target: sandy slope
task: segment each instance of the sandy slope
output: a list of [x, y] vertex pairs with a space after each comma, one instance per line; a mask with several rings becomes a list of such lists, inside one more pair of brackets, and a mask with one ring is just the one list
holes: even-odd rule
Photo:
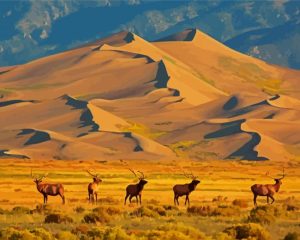
[[220, 159], [237, 158], [241, 159], [285, 161], [298, 158], [300, 128], [299, 71], [280, 68], [242, 54], [228, 48], [198, 30], [189, 29], [161, 40], [151, 43], [130, 32], [122, 32], [68, 51], [33, 61], [23, 65], [0, 68], [0, 158], [62, 159], [172, 159], [177, 157], [199, 159]]

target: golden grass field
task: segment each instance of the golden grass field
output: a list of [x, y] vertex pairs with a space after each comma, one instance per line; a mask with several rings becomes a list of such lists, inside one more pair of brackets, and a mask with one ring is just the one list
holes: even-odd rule
[[[252, 197], [250, 186], [255, 183], [273, 183], [272, 179], [267, 178], [265, 174], [269, 171], [272, 176], [280, 176], [283, 166], [276, 165], [271, 162], [227, 161], [167, 161], [163, 162], [149, 161], [128, 161], [130, 167], [144, 172], [148, 181], [143, 192], [143, 203], [141, 208], [134, 203], [124, 206], [125, 189], [127, 185], [136, 181], [134, 177], [120, 161], [54, 161], [6, 160], [0, 162], [0, 226], [1, 230], [0, 239], [150, 239], [283, 239], [289, 233], [300, 233], [300, 177], [300, 163], [285, 163], [286, 176], [280, 190], [275, 196], [275, 204], [254, 216], [268, 217], [265, 221], [255, 220], [250, 221], [260, 225], [249, 225], [248, 217], [253, 208]], [[65, 188], [66, 204], [62, 206], [60, 197], [49, 197], [48, 206], [43, 209], [41, 204], [43, 200], [42, 195], [38, 193], [30, 175], [31, 168], [34, 174], [50, 173], [44, 182], [63, 183]], [[184, 203], [184, 198], [180, 198], [180, 205], [178, 209], [174, 208], [172, 187], [176, 184], [185, 183], [191, 181], [182, 175], [181, 169], [193, 172], [201, 181], [196, 190], [190, 195], [191, 207], [188, 211]], [[91, 179], [84, 169], [94, 169], [99, 173], [103, 181], [100, 186], [100, 199], [98, 205], [89, 204], [87, 200], [87, 186]], [[227, 228], [239, 225], [252, 226], [245, 238], [235, 233], [226, 234], [222, 233]], [[44, 223], [45, 217], [52, 213], [70, 217], [72, 222], [56, 223]], [[96, 223], [87, 223], [85, 216], [93, 214], [98, 216]], [[258, 196], [258, 206], [266, 206], [266, 199]], [[241, 200], [236, 204], [231, 203], [236, 199]]]

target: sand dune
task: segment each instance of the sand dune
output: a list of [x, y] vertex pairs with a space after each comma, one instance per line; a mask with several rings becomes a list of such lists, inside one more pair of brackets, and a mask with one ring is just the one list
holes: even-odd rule
[[300, 134], [299, 71], [282, 68], [242, 54], [227, 47], [197, 29], [189, 29], [154, 42], [149, 42], [130, 32], [121, 32], [61, 53], [39, 59], [22, 65], [0, 68], [0, 116], [0, 154], [0, 158], [61, 159], [171, 159], [236, 159], [286, 161], [299, 158]]

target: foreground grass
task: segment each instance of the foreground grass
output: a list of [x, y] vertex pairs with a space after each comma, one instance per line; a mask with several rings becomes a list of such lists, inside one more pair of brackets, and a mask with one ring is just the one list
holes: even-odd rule
[[[144, 188], [142, 208], [133, 203], [124, 207], [123, 200], [126, 186], [134, 181], [132, 175], [120, 161], [113, 162], [45, 161], [39, 163], [28, 161], [12, 161], [6, 160], [0, 163], [0, 239], [283, 239], [287, 235], [293, 236], [300, 231], [300, 195], [299, 184], [300, 166], [296, 163], [286, 166], [287, 177], [283, 181], [280, 192], [275, 195], [276, 202], [271, 206], [265, 206], [265, 198], [259, 199], [259, 208], [253, 210], [252, 197], [249, 187], [255, 183], [273, 183], [263, 175], [268, 171], [274, 175], [281, 172], [281, 168], [268, 162], [255, 163], [243, 162], [181, 162], [129, 162], [130, 167], [144, 172], [149, 182]], [[29, 176], [31, 167], [35, 174], [49, 173], [47, 182], [61, 182], [65, 185], [67, 203], [63, 206], [59, 197], [49, 197], [49, 203], [46, 207], [42, 205], [42, 195], [37, 192], [34, 184]], [[180, 174], [182, 169], [193, 170], [194, 174], [199, 176], [201, 182], [196, 191], [191, 194], [191, 206], [188, 208], [183, 205], [185, 199], [180, 199], [181, 206], [174, 208], [172, 188], [174, 184], [190, 182]], [[103, 181], [100, 187], [100, 200], [97, 205], [89, 204], [87, 200], [87, 184], [92, 180], [83, 170], [92, 168], [99, 172]]]

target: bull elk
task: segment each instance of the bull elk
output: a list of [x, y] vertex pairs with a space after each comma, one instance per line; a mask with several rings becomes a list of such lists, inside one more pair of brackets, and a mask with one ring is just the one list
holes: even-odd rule
[[200, 182], [201, 181], [196, 179], [198, 178], [191, 173], [187, 175], [184, 171], [183, 175], [188, 178], [190, 178], [193, 180], [189, 183], [185, 184], [180, 184], [176, 185], [173, 187], [174, 195], [174, 204], [177, 205], [175, 204], [179, 205], [179, 201], [178, 198], [182, 196], [186, 196], [185, 202], [185, 206], [188, 201], [188, 205], [190, 205], [190, 202], [189, 197], [190, 193], [196, 189], [196, 187]]
[[31, 176], [36, 184], [37, 190], [43, 195], [44, 199], [44, 204], [47, 204], [48, 199], [48, 195], [51, 196], [55, 196], [59, 195], [62, 199], [62, 203], [65, 204], [64, 188], [62, 184], [58, 183], [56, 184], [44, 183], [42, 182], [43, 180], [47, 175], [47, 174], [41, 177], [33, 176], [32, 171], [31, 169]]
[[282, 177], [280, 178], [276, 178], [270, 177], [267, 173], [267, 177], [268, 176], [274, 180], [276, 182], [273, 184], [255, 184], [251, 186], [251, 190], [254, 196], [253, 201], [254, 201], [254, 205], [257, 206], [256, 200], [257, 196], [266, 196], [267, 198], [267, 202], [269, 205], [269, 198], [273, 199], [272, 200], [271, 205], [275, 200], [273, 196], [276, 192], [278, 192], [282, 183], [281, 181], [285, 176], [284, 169], [283, 167]]
[[143, 173], [143, 172], [138, 171], [138, 172], [140, 175], [139, 177], [132, 169], [128, 169], [134, 174], [135, 178], [136, 176], [139, 180], [140, 181], [136, 184], [131, 184], [127, 186], [126, 190], [126, 194], [125, 198], [124, 205], [126, 205], [126, 201], [129, 196], [129, 201], [131, 204], [131, 199], [134, 197], [136, 197], [137, 205], [139, 202], [141, 206], [141, 201], [142, 191], [144, 187], [145, 184], [147, 184], [147, 180], [146, 182], [145, 177]]
[[90, 172], [92, 171], [86, 170], [88, 174], [90, 174], [93, 178], [93, 182], [91, 183], [89, 183], [88, 188], [88, 192], [89, 202], [93, 202], [94, 203], [96, 199], [96, 203], [97, 205], [98, 188], [99, 183], [103, 182], [102, 181], [99, 177], [98, 174], [94, 174]]

